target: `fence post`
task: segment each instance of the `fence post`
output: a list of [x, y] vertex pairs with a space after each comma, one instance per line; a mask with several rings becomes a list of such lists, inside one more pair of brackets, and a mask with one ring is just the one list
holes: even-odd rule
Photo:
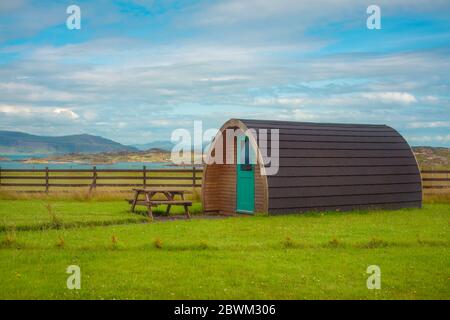
[[143, 187], [146, 188], [146, 167], [144, 164], [143, 169]]
[[90, 192], [94, 189], [96, 189], [96, 185], [97, 175], [96, 166], [93, 166], [93, 177], [92, 184], [91, 184], [89, 192]]
[[[449, 187], [448, 183], [450, 180], [448, 176], [448, 175], [450, 172], [450, 171], [447, 171], [447, 182], [446, 180], [447, 183], [446, 188], [449, 188], [450, 186]], [[0, 186], [2, 184], [1, 181], [1, 175], [0, 178]], [[0, 171], [1, 173], [1, 169], [0, 167]]]
[[[434, 181], [432, 180], [430, 181], [431, 183], [431, 189], [430, 187], [432, 193], [433, 191]], [[434, 175], [432, 171], [433, 171], [433, 170], [432, 166], [430, 169], [431, 173], [431, 178], [433, 179], [434, 177]]]
[[49, 170], [47, 166], [45, 169], [45, 192], [48, 193], [49, 191]]
[[192, 184], [193, 192], [195, 192], [196, 182], [196, 168], [197, 167], [193, 166], [193, 173]]

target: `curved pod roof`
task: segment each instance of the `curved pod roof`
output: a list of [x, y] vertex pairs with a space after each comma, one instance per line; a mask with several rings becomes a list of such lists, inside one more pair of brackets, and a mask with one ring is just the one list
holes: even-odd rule
[[[346, 210], [362, 208], [385, 208], [420, 207], [422, 202], [422, 189], [420, 172], [414, 154], [405, 139], [394, 128], [384, 125], [346, 124], [312, 123], [262, 120], [231, 119], [222, 126], [219, 135], [229, 128], [238, 128], [245, 132], [250, 129], [257, 133], [255, 138], [250, 134], [250, 141], [257, 152], [259, 165], [263, 163], [263, 156], [259, 147], [261, 140], [260, 129], [277, 129], [279, 144], [279, 166], [275, 175], [264, 175], [268, 171], [265, 165], [260, 165], [262, 175], [260, 181], [262, 192], [260, 209], [272, 213], [286, 213], [316, 210]], [[204, 184], [209, 184], [208, 171], [211, 165], [206, 165], [204, 171]], [[207, 204], [209, 192], [203, 192]], [[271, 134], [267, 143], [270, 154]], [[230, 203], [224, 211], [230, 211]], [[227, 200], [233, 202], [232, 197]]]

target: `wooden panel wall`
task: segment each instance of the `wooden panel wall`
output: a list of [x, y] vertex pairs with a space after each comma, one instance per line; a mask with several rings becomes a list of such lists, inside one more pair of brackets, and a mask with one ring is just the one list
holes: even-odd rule
[[[222, 161], [224, 164], [214, 164], [206, 165], [204, 170], [203, 191], [203, 204], [205, 212], [217, 212], [221, 214], [234, 214], [236, 210], [236, 164], [227, 164], [225, 162], [227, 151], [226, 146], [230, 151], [233, 147], [233, 145], [227, 145], [225, 134], [223, 136], [223, 157]], [[234, 163], [236, 162], [236, 148], [234, 148]], [[213, 148], [219, 147], [214, 144]]]
[[[217, 212], [223, 214], [232, 214], [236, 213], [236, 164], [217, 164], [205, 165], [203, 181], [203, 204], [205, 212]], [[255, 167], [255, 212], [262, 212], [267, 211], [266, 201], [267, 191], [264, 182], [264, 178], [260, 172], [260, 167], [257, 163]], [[236, 163], [237, 155], [237, 151], [236, 140], [234, 142], [234, 163]], [[224, 144], [231, 150], [233, 146]], [[226, 155], [226, 151], [224, 147], [224, 156]]]
[[206, 212], [218, 212], [220, 208], [219, 195], [220, 197], [220, 186], [219, 182], [220, 166], [218, 165], [209, 165], [204, 167], [204, 182], [202, 188], [202, 196], [203, 210]]
[[261, 176], [260, 169], [260, 165], [256, 163], [255, 168], [255, 211], [260, 213], [267, 212], [266, 204], [266, 200], [267, 192], [264, 182], [265, 177]]

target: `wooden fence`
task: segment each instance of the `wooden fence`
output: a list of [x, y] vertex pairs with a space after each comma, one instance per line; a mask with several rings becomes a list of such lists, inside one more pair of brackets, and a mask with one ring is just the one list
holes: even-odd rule
[[[202, 187], [202, 168], [194, 167], [187, 169], [147, 169], [145, 166], [141, 169], [97, 169], [95, 166], [91, 169], [3, 169], [0, 167], [0, 189], [27, 191], [43, 191], [48, 192], [50, 189], [85, 188], [92, 190], [109, 187], [115, 189], [120, 188], [162, 186], [167, 186], [193, 188]], [[429, 193], [438, 192], [450, 192], [450, 170], [427, 170], [421, 170], [424, 191]]]
[[91, 169], [49, 169], [48, 167], [44, 169], [2, 169], [0, 166], [0, 188], [4, 189], [22, 191], [42, 191], [49, 192], [50, 188], [61, 190], [67, 190], [67, 188], [87, 188], [91, 191], [96, 189], [105, 187], [117, 189], [135, 187], [167, 186], [187, 188], [192, 188], [201, 187], [202, 173], [202, 168], [194, 167], [187, 169], [147, 169], [144, 165], [142, 169], [97, 169], [95, 166]]
[[425, 192], [433, 193], [436, 192], [450, 192], [450, 170], [435, 170], [423, 169], [421, 172], [422, 176], [423, 188]]

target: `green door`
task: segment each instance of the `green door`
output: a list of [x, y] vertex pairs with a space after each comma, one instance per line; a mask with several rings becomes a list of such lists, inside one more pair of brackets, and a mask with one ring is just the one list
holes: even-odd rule
[[248, 213], [254, 213], [254, 169], [254, 161], [251, 161], [253, 154], [250, 147], [248, 137], [244, 135], [237, 137], [237, 174], [236, 172], [237, 180], [237, 201], [236, 205], [237, 209], [237, 212]]

